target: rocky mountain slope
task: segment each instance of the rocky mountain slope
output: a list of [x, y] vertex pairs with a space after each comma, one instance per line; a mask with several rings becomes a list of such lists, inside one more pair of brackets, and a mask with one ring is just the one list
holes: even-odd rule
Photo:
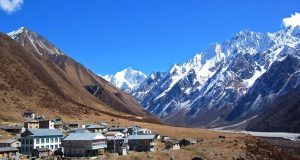
[[167, 123], [188, 126], [199, 126], [214, 127], [239, 123], [243, 124], [253, 119], [263, 110], [273, 103], [275, 97], [274, 94], [280, 94], [291, 90], [299, 85], [297, 82], [299, 68], [298, 67], [298, 52], [300, 40], [300, 27], [289, 27], [277, 32], [261, 34], [247, 30], [241, 31], [229, 40], [219, 44], [214, 44], [206, 50], [196, 55], [185, 63], [173, 65], [169, 71], [165, 73], [155, 73], [148, 77], [133, 94], [141, 103], [145, 109], [161, 118]]
[[102, 77], [115, 86], [124, 91], [128, 93], [130, 93], [138, 87], [147, 77], [145, 74], [140, 71], [135, 70], [129, 67], [113, 75], [108, 75], [102, 76]]
[[[20, 118], [21, 112], [28, 109], [45, 114], [47, 113], [52, 114], [56, 113], [60, 115], [68, 114], [73, 117], [79, 116], [77, 118], [87, 115], [94, 114], [99, 115], [102, 113], [112, 116], [120, 117], [122, 115], [127, 117], [132, 115], [144, 117], [150, 121], [156, 121], [146, 112], [141, 108], [136, 100], [126, 93], [119, 90], [100, 77], [97, 76], [78, 62], [69, 57], [40, 35], [25, 28], [21, 28], [8, 34], [11, 38], [1, 34], [1, 68], [1, 100], [1, 108], [7, 109], [7, 113], [16, 113], [16, 115], [2, 113], [1, 119], [8, 120]], [[87, 91], [86, 86], [96, 85], [102, 88], [97, 97]]]

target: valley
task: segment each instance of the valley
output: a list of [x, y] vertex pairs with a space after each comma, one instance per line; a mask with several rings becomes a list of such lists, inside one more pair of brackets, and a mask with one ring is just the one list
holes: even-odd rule
[[[77, 128], [85, 130], [86, 125], [95, 125], [102, 121], [110, 125], [107, 129], [136, 126], [142, 129], [147, 129], [162, 136], [168, 136], [175, 141], [185, 139], [196, 139], [197, 143], [176, 149], [168, 149], [166, 143], [161, 140], [150, 141], [150, 146], [154, 146], [154, 150], [137, 152], [135, 143], [125, 155], [120, 155], [104, 147], [104, 154], [98, 154], [93, 158], [104, 159], [136, 160], [141, 159], [214, 159], [218, 160], [269, 159], [300, 159], [299, 146], [299, 115], [299, 104], [300, 34], [300, 26], [282, 29], [276, 32], [263, 34], [246, 30], [240, 31], [229, 40], [212, 45], [206, 50], [197, 54], [191, 59], [183, 63], [174, 64], [167, 72], [155, 72], [148, 76], [140, 71], [135, 70], [129, 67], [113, 75], [99, 76], [66, 54], [41, 35], [24, 27], [7, 34], [0, 34], [0, 104], [1, 108], [0, 119], [1, 125], [13, 127], [25, 127], [24, 112], [28, 111], [33, 112], [48, 119], [59, 117], [64, 120], [65, 124], [84, 124]], [[282, 139], [274, 132], [294, 132], [293, 141]], [[62, 142], [75, 131], [62, 128], [54, 128], [64, 132]], [[9, 138], [23, 138], [1, 131], [0, 139], [5, 140]], [[130, 136], [125, 132], [120, 132], [123, 136], [117, 138], [130, 140]], [[136, 134], [138, 139], [154, 134]], [[107, 131], [96, 132], [98, 138]], [[102, 143], [110, 141], [107, 135]], [[26, 127], [26, 131], [20, 134], [28, 133], [31, 129]], [[85, 131], [81, 134], [94, 135]]]

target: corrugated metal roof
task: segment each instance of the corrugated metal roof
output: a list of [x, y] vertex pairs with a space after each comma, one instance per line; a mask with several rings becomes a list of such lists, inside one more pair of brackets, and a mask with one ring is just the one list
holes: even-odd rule
[[0, 143], [10, 143], [8, 144], [13, 143], [17, 141], [17, 139], [10, 138], [12, 139], [6, 139], [0, 140]]
[[126, 138], [130, 140], [133, 139], [154, 139], [155, 137], [155, 135], [150, 134], [148, 135], [130, 135]]
[[78, 128], [80, 129], [76, 129], [74, 133], [92, 133], [90, 131], [84, 128]]
[[0, 128], [5, 130], [6, 129], [22, 129], [24, 127], [22, 126], [1, 126]]
[[54, 129], [29, 129], [27, 130], [33, 134], [33, 135], [30, 136], [63, 136], [63, 134], [60, 130]]
[[105, 139], [110, 140], [125, 140], [127, 138], [116, 136], [118, 137], [108, 137]]
[[98, 135], [104, 138], [102, 139], [106, 139], [105, 138], [102, 134], [98, 133], [72, 133], [68, 135], [68, 136], [63, 139], [64, 140], [94, 140]]
[[100, 128], [102, 129], [107, 128], [105, 126], [101, 125], [90, 125], [87, 127], [85, 127], [89, 129]]
[[18, 151], [18, 149], [14, 147], [2, 147], [4, 148], [0, 148], [0, 152], [5, 152], [14, 151]]

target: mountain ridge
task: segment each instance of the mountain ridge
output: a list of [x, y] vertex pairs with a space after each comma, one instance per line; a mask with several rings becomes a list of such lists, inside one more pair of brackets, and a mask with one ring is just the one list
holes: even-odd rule
[[[39, 59], [43, 61], [42, 64], [49, 63], [49, 65], [53, 65], [60, 70], [60, 74], [64, 76], [63, 80], [53, 82], [58, 84], [62, 81], [66, 81], [75, 88], [79, 89], [80, 95], [82, 94], [89, 97], [88, 99], [92, 98], [94, 102], [92, 103], [98, 103], [106, 108], [109, 106], [114, 110], [115, 109], [123, 112], [126, 114], [130, 114], [149, 118], [155, 121], [153, 117], [141, 108], [136, 100], [129, 95], [119, 90], [111, 85], [106, 81], [100, 77], [96, 75], [91, 71], [65, 54], [59, 49], [45, 38], [36, 33], [31, 31], [26, 28], [22, 27], [16, 31], [8, 33], [9, 36], [25, 48], [24, 54], [32, 54]], [[102, 93], [95, 97], [84, 87], [88, 85], [98, 85], [102, 87]], [[59, 51], [55, 54], [54, 51]]]
[[138, 87], [147, 77], [145, 74], [140, 71], [135, 70], [130, 67], [128, 67], [119, 72], [118, 72], [113, 75], [105, 75], [103, 76], [99, 75], [109, 82], [115, 86], [128, 93], [130, 93]]
[[[196, 54], [192, 59], [188, 60], [184, 63], [173, 65], [168, 72], [160, 75], [163, 75], [155, 80], [150, 75], [141, 86], [132, 93], [148, 111], [163, 119], [163, 121], [169, 124], [174, 124], [195, 127], [215, 127], [244, 121], [247, 113], [239, 115], [234, 118], [227, 118], [234, 114], [234, 110], [242, 97], [246, 96], [250, 89], [257, 86], [256, 81], [261, 77], [268, 72], [275, 62], [284, 61], [289, 48], [295, 49], [299, 48], [300, 40], [300, 27], [289, 27], [276, 32], [263, 34], [247, 30], [243, 30], [234, 35], [231, 39], [227, 40], [222, 43], [216, 43], [202, 52]], [[274, 100], [263, 98], [271, 103]], [[292, 54], [297, 54], [297, 51], [293, 51]]]

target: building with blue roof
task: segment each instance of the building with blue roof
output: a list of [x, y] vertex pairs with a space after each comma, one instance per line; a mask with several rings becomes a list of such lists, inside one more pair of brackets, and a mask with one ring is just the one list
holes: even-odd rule
[[61, 140], [64, 135], [63, 134], [60, 130], [54, 129], [28, 129], [23, 133], [21, 135], [21, 153], [24, 154], [30, 154], [32, 150], [42, 148], [47, 148], [51, 150], [52, 151], [54, 151], [61, 147]]
[[72, 133], [65, 137], [62, 142], [64, 151], [66, 157], [90, 157], [99, 155], [107, 146], [106, 139], [107, 138], [100, 133], [82, 132], [84, 133]]

